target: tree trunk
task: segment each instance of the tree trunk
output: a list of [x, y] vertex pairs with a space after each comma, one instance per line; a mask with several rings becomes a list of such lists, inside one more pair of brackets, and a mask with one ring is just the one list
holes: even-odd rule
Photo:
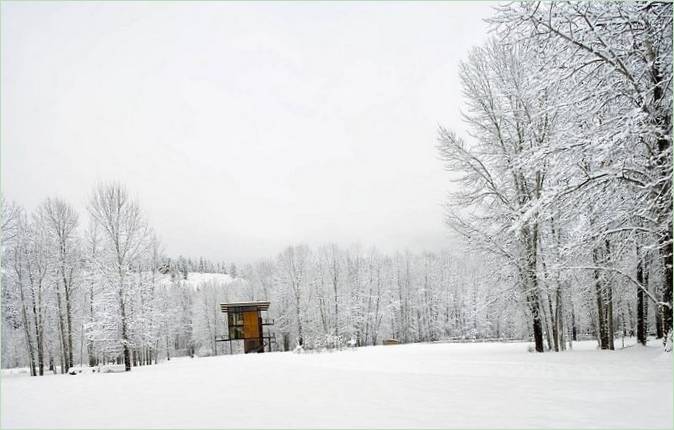
[[72, 314], [72, 310], [70, 297], [69, 286], [64, 286], [64, 291], [66, 310], [66, 319], [67, 341], [68, 363], [68, 367], [74, 367], [73, 354], [73, 345]]
[[[608, 349], [609, 347], [608, 331], [606, 313], [606, 309], [604, 301], [604, 291], [602, 277], [599, 270], [595, 269], [594, 271], [595, 287], [595, 297], [597, 316], [597, 336], [599, 343], [600, 349]], [[598, 255], [599, 251], [595, 248], [592, 253], [593, 257], [593, 262], [597, 267], [601, 262]]]
[[604, 309], [601, 284], [599, 280], [599, 275], [595, 272], [595, 289], [596, 309], [597, 315], [596, 319], [597, 325], [597, 331], [596, 335], [601, 349], [606, 349], [608, 342], [606, 331]]
[[656, 316], [655, 320], [656, 326], [656, 338], [661, 340], [664, 336], [663, 327], [663, 320], [665, 312], [664, 306], [658, 305], [656, 307]]
[[544, 331], [547, 343], [548, 349], [550, 352], [553, 348], [553, 343], [551, 334], [552, 330], [550, 329], [551, 325], [545, 308], [545, 304], [541, 308], [541, 312], [543, 315], [542, 322], [543, 320]]
[[550, 321], [551, 333], [548, 334], [548, 339], [549, 345], [550, 343], [550, 336], [552, 336], [552, 345], [550, 345], [550, 349], [554, 349], [555, 352], [559, 352], [559, 335], [557, 323], [557, 319], [555, 317], [555, 313], [553, 310], [552, 300], [549, 293], [547, 295], [548, 305], [548, 309], [550, 316]]
[[662, 331], [665, 336], [665, 343], [672, 329], [672, 290], [673, 286], [672, 263], [672, 235], [671, 206], [671, 191], [668, 195], [670, 211], [668, 227], [665, 237], [661, 237], [660, 244], [660, 253], [664, 270], [662, 294], [662, 301], [670, 306], [668, 307], [662, 306], [661, 312], [657, 312], [661, 315], [661, 323]]
[[[66, 268], [63, 262], [65, 258], [65, 245], [62, 245], [61, 249], [62, 253], [61, 257], [62, 261], [60, 269], [63, 285], [65, 304], [66, 322], [64, 326], [65, 331], [65, 335], [67, 358], [67, 367], [69, 368], [74, 367], [73, 355], [72, 316], [72, 310], [70, 292], [71, 281], [66, 274]], [[59, 301], [59, 317], [61, 317], [60, 306], [60, 298]], [[59, 286], [57, 282], [56, 288], [58, 293]]]
[[30, 362], [29, 366], [30, 368], [31, 376], [37, 376], [34, 353], [34, 349], [30, 332], [25, 301], [25, 297], [23, 289], [23, 285], [19, 276], [19, 281], [18, 285], [20, 293], [22, 316], [22, 320], [24, 332], [26, 339], [26, 345]]
[[542, 326], [540, 318], [540, 314], [535, 314], [533, 317], [533, 326], [534, 336], [535, 350], [538, 352], [544, 352], [543, 339]]
[[606, 289], [607, 296], [606, 301], [607, 336], [608, 338], [608, 349], [613, 350], [615, 349], [614, 344], [614, 335], [613, 308], [613, 301], [612, 286], [607, 284]]
[[[87, 337], [87, 347], [89, 367], [93, 367], [97, 365], [97, 359], [95, 351], [93, 339]], [[94, 323], [94, 281], [92, 280], [89, 285], [89, 323]], [[92, 255], [91, 254], [92, 259], [95, 259], [97, 254], [96, 250], [97, 242], [94, 238], [93, 244]]]
[[40, 376], [44, 376], [44, 354], [43, 335], [42, 318], [39, 318], [39, 324], [36, 328], [37, 355], [38, 361], [38, 371]]
[[[664, 309], [662, 321], [662, 331], [666, 334], [672, 330], [672, 290], [673, 286], [672, 261], [672, 229], [671, 214], [668, 220], [670, 220], [667, 235], [661, 239], [661, 253], [662, 263], [664, 267], [664, 272], [663, 293], [662, 298], [663, 302], [668, 303], [670, 307]], [[669, 196], [671, 206], [671, 195], [670, 198]]]
[[[647, 306], [645, 295], [643, 288], [637, 287], [637, 334], [636, 332], [637, 341], [643, 345], [646, 345], [647, 341], [647, 330], [645, 310], [646, 304]], [[636, 278], [637, 282], [643, 286], [645, 285], [645, 273], [646, 269], [645, 265], [647, 264], [638, 245], [637, 246], [637, 269]]]
[[561, 351], [566, 349], [565, 345], [564, 330], [564, 323], [563, 300], [562, 288], [559, 285], [556, 290], [556, 319], [557, 323], [556, 330], [557, 345]]
[[57, 303], [58, 325], [60, 339], [60, 343], [62, 351], [62, 355], [65, 362], [65, 367], [70, 368], [71, 364], [68, 360], [69, 355], [68, 352], [68, 344], [66, 338], [66, 329], [64, 320], [63, 316], [61, 295], [60, 290], [58, 283], [56, 285], [56, 299]]
[[299, 292], [300, 285], [295, 285], [295, 303], [296, 319], [298, 331], [298, 337], [297, 342], [299, 346], [304, 346], [303, 331], [300, 306], [301, 304], [301, 298]]
[[543, 323], [541, 319], [541, 313], [540, 296], [537, 273], [538, 241], [538, 227], [535, 223], [533, 226], [525, 226], [520, 229], [521, 241], [525, 248], [526, 257], [525, 266], [520, 273], [520, 276], [526, 291], [525, 295], [529, 309], [531, 313], [535, 348], [536, 352], [544, 352], [543, 327]]
[[544, 352], [543, 325], [541, 318], [541, 310], [539, 298], [536, 289], [532, 288], [527, 296], [527, 300], [532, 317], [532, 325], [536, 352]]
[[575, 309], [573, 304], [573, 300], [571, 300], [571, 333], [572, 341], [577, 341], [577, 329], [575, 315]]
[[131, 361], [128, 338], [127, 329], [126, 311], [123, 297], [122, 282], [120, 282], [119, 296], [119, 300], [121, 315], [122, 342], [125, 371], [131, 371]]
[[[167, 328], [166, 341], [166, 347], [167, 361], [170, 361], [171, 358], [170, 353], [170, 346], [168, 330]], [[231, 342], [230, 343], [231, 345]]]

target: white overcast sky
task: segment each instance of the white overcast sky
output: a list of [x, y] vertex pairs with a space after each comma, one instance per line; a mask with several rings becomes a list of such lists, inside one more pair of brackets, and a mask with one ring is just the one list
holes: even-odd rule
[[2, 2], [1, 9], [1, 177], [4, 196], [32, 210], [47, 196], [63, 197], [80, 211], [82, 224], [86, 224], [86, 203], [96, 182], [119, 180], [137, 199], [170, 255], [202, 256], [238, 262], [273, 256], [286, 245], [300, 243], [315, 245], [325, 243], [374, 245], [384, 251], [451, 248], [441, 205], [450, 185], [435, 150], [438, 124], [461, 130], [458, 65], [470, 48], [486, 40], [488, 28], [483, 19], [491, 14], [491, 3], [323, 2], [265, 3]]

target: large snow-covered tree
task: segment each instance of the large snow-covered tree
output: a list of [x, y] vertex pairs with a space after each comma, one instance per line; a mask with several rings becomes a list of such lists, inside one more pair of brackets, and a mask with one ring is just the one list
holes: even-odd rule
[[104, 294], [107, 299], [103, 305], [106, 309], [102, 310], [107, 316], [102, 327], [107, 336], [113, 333], [118, 328], [119, 332], [118, 337], [123, 353], [125, 367], [127, 371], [131, 370], [131, 350], [133, 346], [131, 336], [131, 326], [133, 319], [131, 299], [137, 291], [138, 281], [133, 277], [136, 264], [149, 247], [149, 231], [137, 203], [133, 201], [124, 187], [119, 184], [99, 185], [95, 190], [90, 201], [89, 212], [92, 217], [101, 228], [102, 245], [97, 262], [97, 270], [103, 272], [107, 290]]

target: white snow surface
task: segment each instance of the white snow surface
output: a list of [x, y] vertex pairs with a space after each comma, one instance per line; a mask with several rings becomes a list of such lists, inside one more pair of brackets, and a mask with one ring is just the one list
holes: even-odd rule
[[[182, 274], [178, 274], [178, 279], [182, 285], [193, 289], [208, 283], [222, 285], [226, 285], [231, 283], [235, 280], [228, 274], [216, 273], [210, 273], [188, 272], [187, 281], [181, 278]], [[160, 283], [166, 286], [171, 285], [172, 281], [170, 275], [162, 275], [158, 278]]]
[[127, 373], [35, 376], [9, 372], [2, 377], [0, 425], [4, 428], [204, 428], [321, 427], [452, 428], [672, 428], [672, 354], [663, 352], [659, 341], [647, 347], [633, 346], [618, 351], [598, 351], [595, 342], [577, 342], [573, 351], [540, 354], [527, 352], [528, 343], [440, 344], [419, 344], [369, 347], [332, 352], [296, 354], [292, 352], [176, 359], [153, 366], [135, 368]]

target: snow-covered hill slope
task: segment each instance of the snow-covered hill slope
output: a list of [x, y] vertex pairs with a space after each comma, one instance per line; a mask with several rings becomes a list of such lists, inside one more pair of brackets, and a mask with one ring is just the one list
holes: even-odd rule
[[318, 354], [273, 353], [173, 360], [154, 366], [135, 368], [130, 373], [44, 376], [46, 377], [9, 376], [2, 379], [1, 428], [149, 428], [298, 427], [513, 428], [672, 428], [672, 376], [671, 355], [656, 347], [635, 346], [619, 351], [597, 351], [594, 342], [579, 342], [574, 350], [561, 353], [528, 353], [526, 343], [492, 344], [422, 344], [372, 347]]
[[233, 278], [229, 274], [215, 273], [209, 273], [189, 272], [186, 282], [189, 284], [196, 286], [204, 283], [213, 282], [218, 283], [227, 284], [233, 281]]
[[[199, 285], [209, 284], [226, 285], [242, 279], [240, 278], [233, 279], [229, 274], [215, 273], [210, 273], [188, 272], [187, 280], [183, 279], [181, 274], [178, 274], [176, 279], [183, 285], [187, 287], [194, 288], [201, 286]], [[160, 275], [160, 284], [165, 285], [171, 285], [172, 280], [170, 275], [166, 274], [167, 275]]]

